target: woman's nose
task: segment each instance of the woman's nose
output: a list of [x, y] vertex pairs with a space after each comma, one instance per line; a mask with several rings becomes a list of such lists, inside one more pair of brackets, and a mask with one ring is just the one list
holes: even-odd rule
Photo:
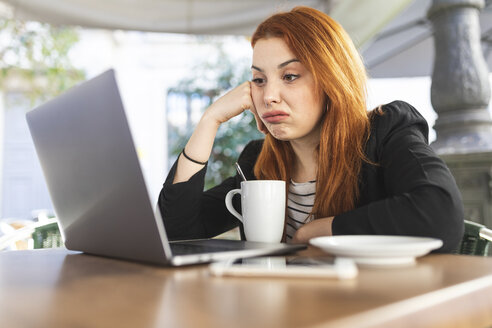
[[264, 93], [264, 102], [266, 107], [268, 107], [272, 105], [272, 103], [278, 103], [280, 102], [280, 98], [278, 86], [274, 85], [276, 84], [271, 82], [265, 86]]

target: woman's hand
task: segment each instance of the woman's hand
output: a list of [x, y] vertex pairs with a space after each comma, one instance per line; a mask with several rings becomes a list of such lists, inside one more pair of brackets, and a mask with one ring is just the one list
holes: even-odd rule
[[264, 124], [259, 117], [257, 113], [256, 109], [253, 104], [253, 106], [250, 109], [250, 110], [253, 114], [255, 118], [257, 126], [257, 128], [261, 133], [266, 134], [268, 133], [268, 130]]
[[302, 226], [297, 230], [292, 239], [292, 243], [296, 243], [307, 244], [311, 238], [322, 236], [332, 236], [332, 224], [334, 217], [329, 217], [327, 218], [317, 219], [310, 222]]
[[268, 130], [261, 119], [260, 118], [254, 105], [254, 103], [252, 100], [252, 105], [250, 108], [250, 110], [253, 114], [254, 115], [257, 126], [257, 128], [261, 133], [266, 134], [268, 133]]
[[251, 96], [250, 82], [246, 81], [228, 92], [213, 103], [205, 112], [204, 116], [212, 120], [219, 125], [226, 122], [232, 118], [253, 107], [253, 102]]
[[186, 181], [197, 172], [203, 168], [203, 164], [197, 162], [205, 163], [209, 159], [218, 128], [224, 123], [248, 109], [254, 114], [257, 122], [258, 129], [265, 133], [266, 129], [259, 118], [254, 107], [251, 94], [251, 82], [247, 81], [230, 91], [216, 101], [207, 109], [195, 128], [193, 133], [185, 147], [186, 153], [192, 161], [180, 155], [173, 183], [178, 183]]
[[215, 124], [219, 125], [228, 121], [248, 109], [252, 112], [256, 120], [258, 130], [266, 134], [267, 130], [258, 116], [252, 100], [251, 91], [251, 81], [246, 81], [228, 92], [212, 104], [207, 110], [203, 116], [207, 119], [212, 120]]

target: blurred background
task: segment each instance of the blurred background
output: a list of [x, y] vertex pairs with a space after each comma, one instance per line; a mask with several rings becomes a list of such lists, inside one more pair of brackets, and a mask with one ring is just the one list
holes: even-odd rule
[[[396, 99], [404, 100], [415, 106], [427, 120], [430, 127], [430, 143], [436, 140], [435, 122], [438, 116], [431, 100], [431, 88], [435, 54], [433, 37], [435, 28], [428, 16], [430, 7], [436, 8], [447, 1], [415, 0], [383, 0], [241, 1], [225, 0], [213, 1], [95, 0], [0, 0], [0, 236], [55, 215], [25, 120], [25, 113], [69, 88], [110, 68], [114, 68], [150, 194], [155, 202], [168, 171], [205, 109], [218, 97], [231, 88], [250, 78], [251, 50], [249, 37], [258, 23], [274, 12], [288, 10], [297, 5], [307, 5], [328, 13], [346, 28], [363, 56], [370, 78], [368, 87], [369, 109]], [[235, 173], [233, 163], [248, 141], [263, 136], [257, 131], [253, 117], [249, 112], [221, 126], [213, 150], [206, 181], [207, 189]], [[462, 6], [474, 7], [480, 24], [479, 37], [480, 50], [490, 70], [492, 31], [492, 1], [463, 1]], [[24, 245], [9, 245], [4, 247], [32, 247], [32, 241], [24, 241]], [[491, 112], [487, 101], [486, 111]]]

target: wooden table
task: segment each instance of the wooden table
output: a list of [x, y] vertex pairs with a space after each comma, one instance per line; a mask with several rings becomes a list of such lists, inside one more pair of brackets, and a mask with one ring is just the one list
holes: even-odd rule
[[[0, 327], [23, 327], [265, 327], [472, 327], [492, 326], [492, 258], [451, 255], [430, 255], [419, 259], [417, 265], [405, 268], [381, 269], [362, 268], [357, 279], [350, 281], [342, 281], [318, 279], [252, 278], [212, 277], [206, 265], [181, 268], [165, 268], [86, 255], [61, 249], [14, 251], [0, 253]], [[322, 254], [317, 249], [311, 248], [299, 254], [314, 256]]]

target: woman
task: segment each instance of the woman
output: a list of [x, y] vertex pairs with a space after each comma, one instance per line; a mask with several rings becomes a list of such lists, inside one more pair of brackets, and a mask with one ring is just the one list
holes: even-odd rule
[[216, 133], [221, 124], [249, 109], [255, 116], [259, 130], [266, 134], [265, 139], [248, 143], [238, 161], [248, 179], [284, 179], [289, 187], [285, 240], [294, 243], [306, 243], [313, 237], [338, 234], [381, 234], [439, 237], [445, 243], [440, 251], [451, 251], [457, 247], [463, 232], [463, 210], [460, 193], [450, 172], [427, 144], [428, 126], [422, 116], [409, 104], [397, 100], [370, 112], [366, 110], [366, 72], [359, 55], [347, 33], [326, 14], [307, 7], [298, 7], [289, 12], [274, 15], [259, 25], [252, 38], [253, 55], [252, 81], [243, 83], [219, 99], [207, 109], [177, 161], [172, 168], [161, 192], [159, 202], [169, 237], [173, 239], [212, 237], [241, 224], [227, 210], [224, 204], [225, 193], [241, 184], [238, 175], [203, 193], [204, 176]]

